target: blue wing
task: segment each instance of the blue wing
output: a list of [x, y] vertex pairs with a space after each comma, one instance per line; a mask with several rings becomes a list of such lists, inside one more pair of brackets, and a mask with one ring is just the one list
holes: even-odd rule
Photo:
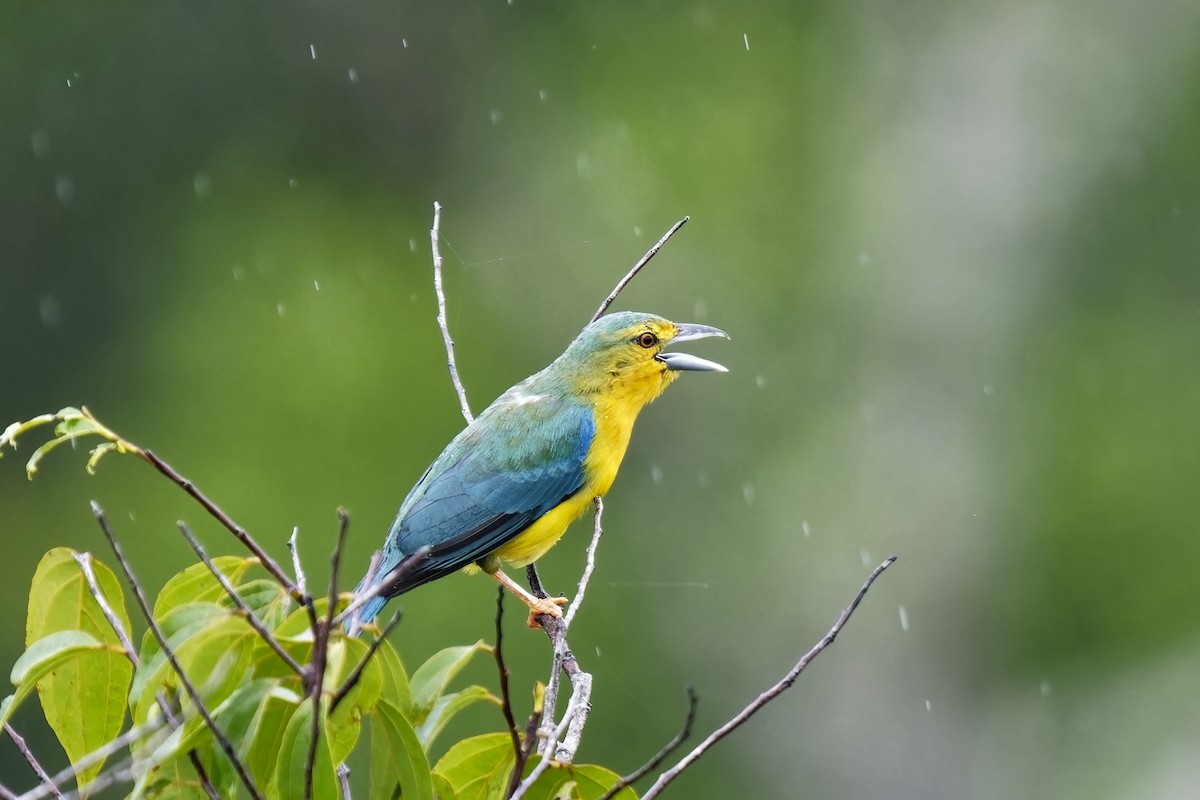
[[[431, 547], [429, 557], [402, 580], [388, 596], [395, 596], [474, 563], [518, 535], [536, 520], [581, 489], [585, 483], [584, 464], [595, 432], [591, 408], [576, 402], [543, 396], [516, 403], [506, 395], [490, 407], [447, 447], [405, 499], [390, 530], [377, 576], [382, 577], [408, 555], [425, 546]], [[363, 607], [364, 622], [375, 616], [386, 600], [380, 597], [378, 603]]]

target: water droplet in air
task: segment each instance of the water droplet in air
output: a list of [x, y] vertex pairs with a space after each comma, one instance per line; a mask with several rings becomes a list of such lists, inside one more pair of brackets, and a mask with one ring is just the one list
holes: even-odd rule
[[317, 55], [315, 45], [310, 43], [310, 55], [312, 60], [317, 60]]
[[502, 112], [498, 110], [492, 110], [490, 113], [490, 120], [493, 125], [497, 125], [501, 122], [502, 118]]
[[700, 320], [707, 316], [708, 312], [707, 305], [705, 301], [701, 299], [697, 299], [694, 304], [693, 315]]
[[1051, 686], [1049, 680], [1043, 680], [1040, 684], [1040, 692], [1042, 696], [1049, 696], [1051, 693]]
[[539, 90], [539, 98], [541, 102], [546, 102], [548, 98], [548, 92], [545, 89]]
[[196, 174], [193, 179], [193, 189], [196, 196], [203, 199], [208, 197], [211, 193], [211, 178], [206, 174], [201, 172]]
[[314, 280], [313, 282], [314, 290], [319, 292], [320, 290], [320, 286], [318, 281]]
[[48, 135], [42, 130], [36, 130], [31, 135], [31, 146], [33, 153], [37, 156], [44, 156], [50, 151], [50, 140]]
[[767, 385], [766, 377], [760, 374], [755, 376], [755, 382], [757, 388], [762, 389]]
[[298, 187], [299, 183], [298, 179], [291, 177], [288, 182], [289, 188], [294, 189]]
[[409, 244], [410, 252], [414, 254], [417, 252], [417, 242], [416, 238], [409, 238]]
[[347, 71], [347, 75], [350, 82], [356, 84], [358, 81], [358, 74], [356, 68], [349, 68]]
[[755, 486], [750, 482], [748, 481], [743, 484], [743, 495], [747, 504], [753, 504], [756, 500], [756, 491]]
[[870, 554], [866, 547], [862, 547], [860, 550], [860, 556], [861, 562], [864, 567], [869, 565], [871, 561]]
[[809, 524], [806, 520], [802, 520], [801, 525], [803, 535], [807, 538], [811, 538], [811, 529]]
[[925, 706], [927, 711], [931, 711], [931, 702], [928, 698], [925, 701]]
[[282, 301], [277, 304], [277, 312], [279, 317], [284, 317], [286, 313], [286, 306]]
[[905, 632], [909, 631], [909, 623], [907, 611], [905, 606], [901, 605], [898, 610], [901, 629]]
[[650, 470], [651, 478], [653, 483], [658, 484], [662, 482], [663, 477], [663, 473], [661, 469], [658, 465], [651, 465]]
[[746, 52], [750, 50], [750, 47], [748, 39], [748, 34], [744, 32], [743, 39]]
[[61, 305], [57, 299], [50, 295], [43, 295], [39, 300], [39, 315], [42, 322], [48, 328], [57, 326], [61, 322], [62, 314], [62, 310]]
[[54, 186], [55, 195], [61, 205], [65, 206], [70, 204], [75, 195], [75, 185], [73, 180], [69, 175], [63, 174], [56, 178]]

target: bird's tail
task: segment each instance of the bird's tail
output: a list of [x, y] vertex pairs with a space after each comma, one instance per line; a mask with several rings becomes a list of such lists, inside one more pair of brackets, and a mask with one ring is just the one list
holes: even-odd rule
[[[373, 575], [369, 575], [363, 578], [355, 589], [353, 594], [356, 598], [389, 574], [404, 558], [403, 554], [385, 552]], [[355, 616], [359, 625], [365, 625], [374, 621], [387, 603], [390, 598], [382, 595], [371, 598], [350, 618], [345, 621], [344, 627], [347, 632], [352, 632]]]

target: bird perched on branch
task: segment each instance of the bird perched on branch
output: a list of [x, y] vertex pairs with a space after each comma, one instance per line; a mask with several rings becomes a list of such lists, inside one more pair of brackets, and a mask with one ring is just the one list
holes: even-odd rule
[[409, 556], [421, 550], [425, 558], [415, 562], [385, 592], [362, 605], [358, 621], [369, 624], [390, 598], [464, 568], [470, 573], [482, 569], [529, 605], [531, 627], [537, 614], [560, 615], [567, 598], [537, 598], [501, 571], [502, 564], [525, 567], [547, 552], [594, 499], [603, 496], [612, 486], [638, 414], [683, 371], [728, 371], [722, 365], [684, 353], [663, 351], [678, 341], [728, 335], [707, 325], [676, 323], [647, 313], [623, 312], [607, 315], [588, 325], [552, 364], [506, 391], [453, 439], [405, 498], [390, 529], [378, 565], [357, 587], [356, 595], [384, 580]]

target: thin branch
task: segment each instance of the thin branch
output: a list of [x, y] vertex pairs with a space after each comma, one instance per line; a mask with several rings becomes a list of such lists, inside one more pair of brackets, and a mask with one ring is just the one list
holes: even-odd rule
[[18, 796], [13, 791], [9, 789], [0, 782], [0, 800], [19, 800]]
[[589, 324], [598, 320], [607, 310], [627, 285], [681, 227], [689, 221], [689, 217], [685, 216], [671, 227], [642, 257], [617, 284], [615, 288], [601, 304], [589, 322]]
[[[348, 636], [357, 637], [362, 631], [361, 619], [361, 604], [355, 605], [356, 597], [350, 601], [353, 608], [347, 630]], [[382, 558], [382, 550], [375, 550], [372, 554], [367, 572], [360, 585], [369, 587], [374, 585], [374, 580]]]
[[502, 585], [497, 592], [495, 623], [496, 641], [493, 651], [499, 674], [502, 702], [502, 711], [506, 721], [513, 747], [515, 764], [512, 778], [509, 785], [508, 794], [514, 792], [519, 781], [525, 762], [523, 746], [513, 710], [509, 681], [510, 673], [505, 662], [502, 649], [503, 641], [503, 619], [505, 590]]
[[585, 567], [578, 584], [576, 594], [564, 617], [564, 626], [569, 628], [578, 609], [582, 603], [586, 589], [595, 567], [595, 555], [603, 532], [602, 525], [603, 502], [601, 497], [594, 498], [595, 507], [593, 536], [586, 550], [585, 561]]
[[321, 716], [320, 703], [326, 672], [328, 652], [328, 644], [338, 596], [337, 585], [340, 562], [350, 522], [349, 513], [340, 507], [337, 511], [339, 526], [335, 547], [330, 558], [331, 567], [327, 593], [327, 604], [324, 619], [318, 623], [315, 619], [315, 610], [312, 603], [308, 604], [314, 634], [313, 659], [309, 676], [312, 681], [310, 692], [313, 707], [310, 738], [305, 767], [304, 800], [312, 800], [315, 762], [321, 730], [320, 725]]
[[532, 753], [537, 737], [537, 732], [543, 717], [544, 709], [544, 687], [537, 683], [534, 693], [534, 706], [527, 721], [520, 759], [517, 760], [521, 767], [517, 772], [523, 772], [523, 766], [528, 760]]
[[437, 321], [442, 334], [448, 361], [447, 365], [459, 402], [462, 414], [468, 425], [474, 420], [470, 409], [465, 389], [460, 379], [454, 353], [454, 343], [450, 334], [446, 312], [446, 302], [443, 288], [442, 273], [443, 263], [439, 248], [441, 204], [435, 201], [434, 206], [434, 219], [430, 233], [434, 271], [435, 290], [438, 306]]
[[[78, 553], [73, 555], [83, 574], [91, 594], [117, 636], [127, 658], [136, 669], [139, 665], [139, 658], [122, 624], [100, 589], [92, 566], [90, 553]], [[188, 758], [196, 772], [202, 787], [212, 800], [221, 800], [208, 777], [206, 770], [194, 749], [188, 752]], [[155, 699], [165, 719], [172, 729], [178, 728], [180, 724], [163, 691], [155, 692]]]
[[135, 668], [139, 665], [138, 657], [121, 621], [116, 614], [99, 587], [91, 561], [91, 553], [73, 553], [73, 557], [79, 566], [91, 593], [106, 619], [115, 633], [127, 657]]
[[658, 766], [685, 741], [690, 737], [696, 715], [699, 697], [691, 685], [686, 687], [689, 704], [683, 727], [657, 754], [635, 771], [623, 777], [602, 796], [597, 800], [610, 800], [623, 789], [639, 780]]
[[234, 768], [250, 796], [256, 800], [263, 799], [245, 765], [241, 760], [229, 739], [212, 717], [191, 681], [181, 668], [178, 659], [154, 617], [144, 594], [109, 525], [106, 515], [94, 499], [91, 503], [93, 513], [110, 545], [152, 633], [200, 715]]
[[208, 568], [227, 594], [233, 601], [248, 623], [260, 637], [279, 657], [297, 675], [303, 676], [304, 669], [282, 646], [269, 630], [261, 622], [221, 571], [217, 569], [204, 549], [184, 522], [178, 521], [177, 526], [198, 557]]
[[337, 768], [337, 774], [341, 796], [342, 800], [351, 800], [351, 794], [350, 777], [351, 769], [344, 763], [340, 763]]
[[293, 565], [294, 574], [296, 575], [296, 584], [299, 591], [302, 596], [307, 597], [307, 582], [305, 574], [302, 567], [298, 551], [298, 526], [294, 526], [292, 533], [286, 542], [287, 547], [289, 551]]
[[401, 612], [396, 612], [380, 634], [370, 644], [367, 652], [341, 685], [332, 696], [329, 713], [332, 714], [339, 704], [360, 680], [366, 666], [390, 633], [401, 620]]
[[[111, 756], [131, 745], [135, 742], [163, 728], [163, 723], [147, 723], [132, 728], [94, 751], [82, 757], [76, 762], [53, 776], [50, 783], [61, 785], [75, 779], [78, 773], [106, 760]], [[22, 800], [38, 800], [51, 794], [50, 786], [45, 784], [22, 796]], [[86, 788], [91, 789], [91, 783]]]
[[[106, 769], [84, 787], [78, 787], [73, 791], [65, 795], [65, 800], [83, 800], [111, 786], [134, 781], [137, 773], [134, 765], [135, 759], [130, 757]], [[21, 796], [18, 800], [31, 800], [34, 796], [31, 792]], [[224, 800], [218, 795], [216, 800]]]
[[[526, 778], [519, 783], [516, 789], [509, 796], [509, 800], [520, 800], [525, 794], [537, 781], [540, 777], [556, 760], [543, 753], [542, 758]], [[551, 731], [545, 751], [553, 751], [558, 743], [567, 731], [577, 712], [575, 697], [572, 697], [564, 714], [562, 723]]]
[[332, 624], [336, 626], [353, 616], [368, 602], [378, 596], [385, 595], [391, 590], [405, 577], [428, 558], [433, 550], [427, 545], [420, 548], [400, 562], [384, 579], [362, 592], [358, 593], [352, 602], [340, 613], [334, 617]]
[[63, 795], [59, 787], [46, 772], [27, 745], [25, 741], [10, 724], [5, 723], [4, 729], [18, 750], [28, 763], [43, 785], [48, 785], [54, 796], [61, 799]]
[[298, 602], [303, 594], [295, 584], [247, 531], [236, 523], [219, 507], [198, 489], [192, 482], [181, 475], [173, 468], [150, 450], [141, 450], [145, 458], [162, 474], [176, 484], [203, 507], [261, 561], [262, 565]]
[[651, 800], [659, 795], [667, 785], [724, 737], [742, 725], [753, 715], [793, 685], [797, 678], [812, 661], [832, 644], [875, 581], [898, 557], [890, 556], [877, 566], [870, 574], [849, 605], [841, 613], [833, 625], [822, 639], [807, 652], [781, 680], [762, 694], [727, 722], [718, 728], [675, 765], [661, 774], [648, 791], [642, 795], [642, 800]]

